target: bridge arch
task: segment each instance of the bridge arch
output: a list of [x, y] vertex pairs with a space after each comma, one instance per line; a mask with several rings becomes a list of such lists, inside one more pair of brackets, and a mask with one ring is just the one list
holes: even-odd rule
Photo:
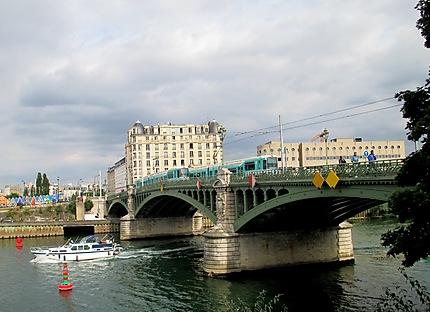
[[189, 196], [193, 196], [192, 191], [189, 191], [184, 194], [178, 191], [164, 191], [151, 194], [144, 199], [136, 208], [135, 216], [142, 215], [150, 217], [166, 216], [193, 215], [197, 209], [199, 211], [205, 216], [209, 218], [213, 223], [217, 223], [217, 218], [213, 212], [206, 207], [200, 202]]
[[234, 232], [247, 232], [251, 226], [253, 231], [260, 227], [264, 230], [274, 229], [273, 225], [260, 226], [263, 223], [275, 222], [277, 224], [283, 223], [285, 229], [298, 227], [305, 228], [330, 226], [337, 225], [351, 217], [361, 212], [388, 201], [389, 197], [397, 187], [393, 185], [381, 185], [378, 187], [372, 186], [356, 185], [337, 189], [316, 189], [314, 186], [304, 190], [292, 189], [292, 193], [285, 190], [278, 190], [279, 196], [271, 198], [268, 191], [268, 200], [262, 203], [257, 201], [258, 204], [248, 210], [235, 221], [234, 228]]
[[120, 218], [128, 214], [128, 210], [126, 204], [124, 204], [123, 200], [119, 199], [114, 199], [110, 204], [107, 210], [108, 215], [111, 217]]

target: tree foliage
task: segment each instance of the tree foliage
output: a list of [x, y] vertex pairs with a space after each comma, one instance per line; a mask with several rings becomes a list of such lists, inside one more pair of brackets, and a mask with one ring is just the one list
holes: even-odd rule
[[[427, 258], [430, 254], [430, 148], [428, 140], [430, 131], [430, 78], [427, 78], [425, 84], [414, 91], [408, 90], [397, 93], [395, 97], [404, 103], [401, 110], [404, 118], [408, 119], [406, 127], [408, 131], [408, 139], [422, 144], [421, 149], [413, 153], [406, 158], [403, 166], [397, 177], [397, 184], [404, 188], [390, 196], [389, 205], [390, 209], [399, 216], [400, 220], [403, 224], [382, 235], [383, 245], [389, 247], [388, 254], [394, 256], [401, 254], [405, 256], [402, 264], [409, 267], [421, 259]], [[425, 40], [425, 47], [430, 48], [430, 0], [421, 0], [415, 8], [420, 11], [420, 18], [417, 22], [417, 26]]]
[[415, 8], [420, 11], [420, 17], [417, 22], [417, 28], [421, 31], [421, 35], [423, 36], [425, 40], [424, 45], [426, 48], [430, 48], [430, 5], [428, 0], [420, 0]]
[[49, 180], [45, 172], [43, 175], [39, 172], [37, 175], [35, 183], [36, 185], [34, 192], [35, 195], [44, 195], [49, 194], [49, 190], [50, 184]]

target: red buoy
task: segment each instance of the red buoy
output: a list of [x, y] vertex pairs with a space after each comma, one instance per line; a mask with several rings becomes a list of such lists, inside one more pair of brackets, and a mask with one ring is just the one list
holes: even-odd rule
[[62, 291], [68, 291], [72, 290], [72, 286], [73, 287], [71, 283], [69, 283], [68, 278], [68, 269], [67, 262], [64, 262], [63, 265], [63, 270], [62, 275], [63, 273], [63, 279], [62, 284], [59, 285], [59, 290]]
[[22, 249], [23, 245], [22, 242], [22, 238], [18, 237], [17, 239], [16, 237], [16, 248], [18, 249]]

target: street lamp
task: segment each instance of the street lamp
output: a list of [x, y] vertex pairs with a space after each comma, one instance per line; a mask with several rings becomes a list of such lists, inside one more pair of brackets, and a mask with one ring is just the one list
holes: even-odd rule
[[60, 181], [59, 183], [60, 177], [57, 177], [57, 202], [59, 202], [59, 197], [60, 187], [60, 183], [59, 185]]
[[96, 187], [96, 177], [99, 177], [99, 175], [95, 175], [97, 176], [94, 176], [93, 191], [93, 197], [97, 196], [96, 195], [96, 191], [95, 193]]
[[328, 144], [329, 132], [325, 127], [322, 133], [322, 136], [325, 142], [325, 147], [326, 165], [328, 165], [328, 153], [327, 148], [328, 150]]
[[218, 150], [217, 149], [214, 153], [213, 159], [214, 157], [214, 164], [218, 163], [217, 162], [216, 158], [219, 152], [221, 152], [221, 168], [223, 165], [223, 141], [224, 141], [227, 130], [222, 126], [221, 125], [218, 129], [218, 133], [220, 138], [221, 144]]
[[81, 180], [80, 178], [77, 183], [78, 193], [79, 198], [81, 195], [81, 182], [83, 182], [82, 178]]

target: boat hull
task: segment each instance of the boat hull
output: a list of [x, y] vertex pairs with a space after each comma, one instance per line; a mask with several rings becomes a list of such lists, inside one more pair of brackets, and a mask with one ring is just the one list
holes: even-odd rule
[[99, 259], [106, 258], [110, 258], [114, 256], [114, 255], [118, 253], [113, 250], [94, 251], [88, 252], [64, 253], [44, 251], [31, 251], [36, 259], [44, 260], [59, 261], [81, 261]]
[[31, 247], [30, 250], [37, 260], [66, 261], [81, 261], [108, 258], [112, 257], [117, 254], [122, 250], [121, 246], [114, 242], [113, 235], [109, 234], [101, 239], [96, 235], [85, 236], [81, 241], [75, 242], [70, 238], [64, 245], [56, 247]]

